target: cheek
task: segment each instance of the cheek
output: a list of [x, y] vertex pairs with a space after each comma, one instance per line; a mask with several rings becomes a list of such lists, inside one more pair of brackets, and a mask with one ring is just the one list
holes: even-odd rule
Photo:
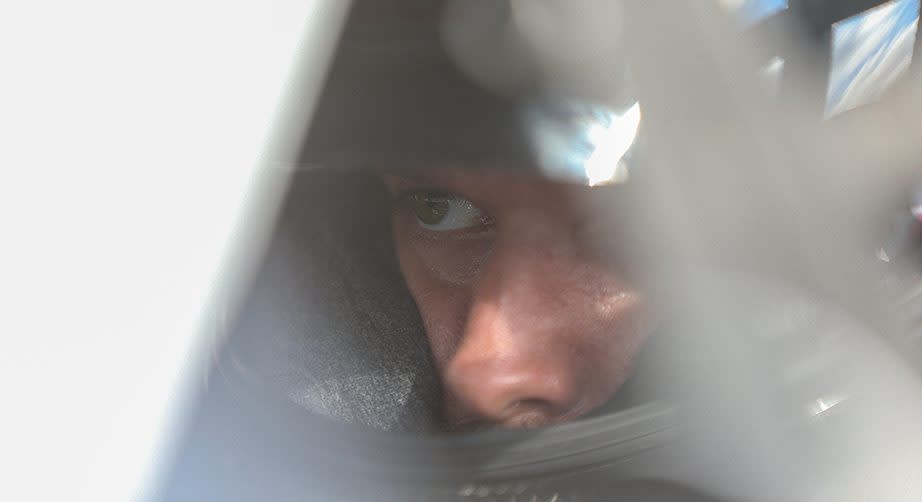
[[437, 287], [429, 289], [424, 286], [411, 290], [421, 315], [434, 362], [440, 374], [457, 351], [463, 337], [467, 314], [470, 303], [470, 296], [468, 292], [462, 289], [451, 287], [447, 288]]
[[647, 312], [645, 302], [639, 293], [629, 288], [618, 293], [599, 298], [584, 298], [587, 304], [582, 318], [574, 332], [578, 334], [582, 344], [583, 359], [594, 366], [593, 371], [602, 382], [611, 382], [616, 389], [629, 374], [633, 363], [645, 340], [652, 329], [653, 324]]
[[[583, 314], [581, 319], [595, 327], [585, 326], [584, 332], [594, 334], [598, 343], [610, 346], [629, 347], [640, 334], [650, 330], [651, 321], [644, 296], [631, 284], [601, 267], [585, 277], [582, 288], [574, 288], [576, 297], [570, 304], [581, 305]], [[617, 333], [621, 336], [612, 336], [608, 333]]]
[[432, 239], [419, 236], [412, 230], [397, 224], [394, 231], [398, 259], [407, 285], [420, 313], [436, 365], [441, 370], [456, 350], [462, 338], [468, 312], [471, 302], [471, 285], [492, 250], [492, 238], [485, 236], [463, 239]]
[[396, 246], [405, 274], [411, 270], [420, 280], [435, 281], [457, 286], [466, 286], [475, 279], [492, 252], [497, 231], [492, 227], [478, 229], [444, 232], [437, 232], [420, 228], [414, 217], [404, 212], [398, 212], [394, 218], [393, 227]]
[[415, 266], [428, 276], [428, 280], [443, 283], [447, 286], [465, 287], [472, 283], [491, 254], [493, 243], [492, 235], [480, 235], [471, 237], [457, 238], [437, 238], [413, 237], [406, 241], [408, 259], [417, 262]]
[[566, 367], [576, 375], [587, 403], [594, 407], [602, 404], [616, 392], [631, 373], [633, 364], [653, 326], [643, 295], [620, 277], [601, 265], [584, 264], [565, 270], [542, 270], [542, 277], [562, 277], [566, 279], [543, 284], [541, 290], [551, 293], [530, 308], [533, 318], [539, 318], [541, 312], [551, 312], [546, 321], [550, 326], [536, 326], [534, 330], [546, 333], [546, 337], [539, 346], [548, 352], [546, 359], [567, 357]]

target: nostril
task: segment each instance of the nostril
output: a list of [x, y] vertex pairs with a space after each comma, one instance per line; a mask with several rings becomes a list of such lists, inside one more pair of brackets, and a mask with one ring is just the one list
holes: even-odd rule
[[466, 411], [466, 415], [474, 415], [477, 419], [508, 427], [535, 427], [559, 421], [561, 417], [570, 417], [582, 391], [573, 379], [573, 372], [564, 367], [552, 368], [547, 364], [524, 364], [520, 361], [513, 365], [487, 361], [465, 361], [456, 359], [442, 375], [448, 396], [458, 409]]
[[501, 415], [499, 422], [503, 425], [509, 427], [535, 428], [545, 425], [552, 421], [555, 414], [553, 406], [547, 401], [540, 399], [522, 399], [517, 401], [510, 403]]

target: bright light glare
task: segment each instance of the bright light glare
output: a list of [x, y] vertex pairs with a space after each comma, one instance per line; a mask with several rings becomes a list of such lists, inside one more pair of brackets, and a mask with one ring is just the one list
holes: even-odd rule
[[592, 125], [587, 133], [588, 140], [596, 147], [584, 164], [587, 178], [590, 186], [595, 186], [614, 183], [620, 183], [626, 181], [628, 173], [627, 167], [621, 160], [635, 142], [641, 119], [640, 103], [636, 103], [621, 115], [612, 115], [611, 124], [606, 126], [596, 123]]
[[180, 386], [182, 363], [195, 355], [199, 318], [243, 199], [253, 178], [252, 169], [302, 25], [317, 2], [300, 0], [220, 2], [124, 2], [95, 0], [85, 2], [7, 2], [0, 10], [0, 59], [5, 80], [0, 98], [5, 141], [0, 153], [0, 226], [3, 230], [3, 253], [0, 262], [3, 349], [0, 353], [0, 392], [4, 397], [4, 417], [0, 431], [0, 469], [7, 473], [0, 489], [1, 500], [131, 500], [139, 497], [159, 455]]

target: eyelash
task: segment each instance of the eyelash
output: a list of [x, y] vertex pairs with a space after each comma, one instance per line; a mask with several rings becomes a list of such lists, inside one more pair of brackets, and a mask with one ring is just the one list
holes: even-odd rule
[[[493, 223], [493, 219], [476, 206], [468, 199], [452, 193], [434, 189], [416, 189], [400, 193], [396, 199], [416, 221], [417, 226], [429, 232], [442, 233], [467, 230], [481, 227], [490, 227]], [[425, 222], [418, 211], [432, 211], [432, 215], [423, 213], [427, 216], [436, 216], [440, 220], [433, 222]], [[440, 209], [442, 213], [438, 214]]]

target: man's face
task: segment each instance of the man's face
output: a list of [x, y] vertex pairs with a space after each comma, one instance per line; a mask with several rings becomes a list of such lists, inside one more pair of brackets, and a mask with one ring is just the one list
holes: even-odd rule
[[422, 176], [385, 176], [385, 180], [395, 200], [394, 227], [397, 255], [407, 284], [420, 312], [443, 387], [446, 427], [456, 430], [493, 425], [508, 427], [531, 427], [571, 420], [608, 401], [628, 377], [632, 361], [647, 334], [641, 295], [619, 275], [595, 256], [588, 238], [591, 218], [573, 203], [584, 189], [511, 174], [466, 171], [429, 174]]

